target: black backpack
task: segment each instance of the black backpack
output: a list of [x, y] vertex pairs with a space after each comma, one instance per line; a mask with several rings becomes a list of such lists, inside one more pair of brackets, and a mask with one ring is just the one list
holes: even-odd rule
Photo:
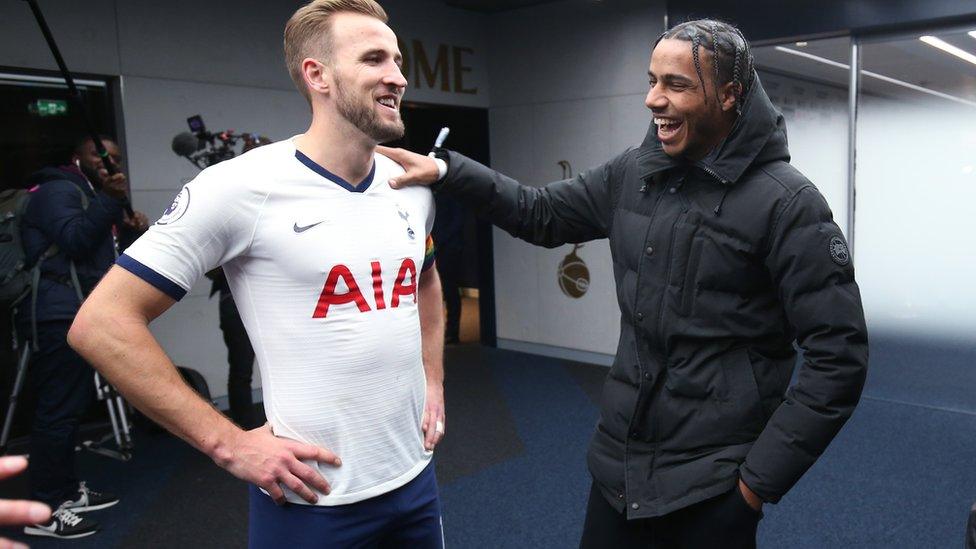
[[10, 189], [0, 192], [0, 305], [11, 306], [27, 295], [31, 281], [31, 273], [27, 265], [21, 237], [21, 224], [30, 196], [29, 191], [22, 189]]
[[[37, 338], [35, 317], [36, 311], [37, 288], [40, 280], [42, 263], [58, 253], [58, 245], [52, 243], [34, 265], [27, 265], [25, 252], [22, 239], [22, 222], [31, 197], [31, 190], [19, 189], [8, 189], [0, 192], [0, 307], [11, 310], [11, 315], [20, 303], [30, 296], [32, 338], [36, 347]], [[71, 284], [77, 294], [80, 302], [84, 300], [84, 295], [75, 264], [70, 261], [70, 274]], [[89, 197], [80, 187], [76, 187], [80, 195], [82, 208], [87, 209], [89, 202]]]

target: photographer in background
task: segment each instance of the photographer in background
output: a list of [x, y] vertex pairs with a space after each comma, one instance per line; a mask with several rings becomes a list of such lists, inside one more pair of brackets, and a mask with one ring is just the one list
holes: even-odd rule
[[[40, 264], [40, 275], [34, 304], [20, 308], [21, 324], [36, 323], [36, 331], [27, 327], [22, 333], [34, 333], [36, 349], [29, 370], [37, 401], [31, 433], [31, 457], [29, 467], [32, 499], [42, 501], [55, 510], [49, 521], [24, 528], [26, 534], [62, 538], [83, 537], [97, 532], [98, 523], [75, 513], [107, 508], [118, 502], [118, 498], [91, 490], [76, 477], [74, 448], [80, 420], [94, 398], [93, 369], [67, 345], [66, 335], [82, 301], [114, 262], [120, 250], [148, 228], [147, 218], [143, 213], [126, 214], [128, 182], [124, 173], [108, 174], [90, 137], [78, 142], [67, 165], [43, 168], [28, 179], [34, 190], [23, 219], [22, 236], [28, 265]], [[113, 139], [101, 136], [114, 167], [122, 169], [121, 151]]]

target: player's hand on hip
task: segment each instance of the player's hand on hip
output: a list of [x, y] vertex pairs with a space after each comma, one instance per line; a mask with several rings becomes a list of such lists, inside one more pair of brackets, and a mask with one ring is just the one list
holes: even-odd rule
[[443, 384], [434, 384], [428, 383], [426, 402], [422, 422], [422, 430], [424, 434], [424, 446], [429, 451], [433, 451], [435, 447], [445, 435], [446, 429], [446, 417], [444, 401]]
[[254, 484], [265, 490], [278, 505], [286, 502], [282, 485], [312, 504], [318, 502], [318, 496], [312, 489], [324, 494], [330, 493], [330, 486], [317, 470], [305, 464], [301, 460], [313, 460], [338, 467], [341, 463], [340, 458], [330, 451], [320, 447], [292, 440], [276, 437], [272, 432], [270, 425], [266, 424], [259, 428], [248, 431], [241, 431], [237, 439], [230, 447], [229, 455], [216, 463], [238, 478]]
[[429, 185], [439, 180], [439, 171], [433, 158], [414, 153], [403, 149], [378, 146], [376, 151], [403, 166], [405, 173], [388, 181], [392, 188], [397, 189], [410, 185]]

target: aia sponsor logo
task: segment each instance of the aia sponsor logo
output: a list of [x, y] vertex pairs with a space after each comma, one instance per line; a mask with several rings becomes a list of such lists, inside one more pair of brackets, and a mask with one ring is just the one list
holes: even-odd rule
[[[329, 272], [312, 316], [314, 318], [327, 318], [331, 306], [355, 303], [361, 313], [373, 311], [399, 307], [402, 300], [410, 298], [414, 304], [417, 300], [417, 271], [414, 260], [406, 257], [401, 263], [393, 285], [388, 295], [390, 301], [387, 306], [387, 297], [382, 284], [382, 267], [379, 261], [371, 262], [371, 285], [373, 292], [373, 307], [366, 299], [350, 269], [345, 264], [336, 264]], [[347, 290], [337, 294], [337, 287], [340, 280], [345, 284]]]

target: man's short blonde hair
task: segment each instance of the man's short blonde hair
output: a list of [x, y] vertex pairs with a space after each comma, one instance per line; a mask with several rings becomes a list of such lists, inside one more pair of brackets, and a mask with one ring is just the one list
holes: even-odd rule
[[332, 16], [341, 12], [359, 13], [376, 18], [385, 23], [389, 20], [384, 9], [375, 0], [314, 0], [296, 11], [286, 24], [284, 34], [284, 50], [286, 65], [293, 81], [299, 90], [307, 100], [311, 101], [310, 95], [304, 80], [302, 69], [302, 61], [310, 57], [318, 59], [326, 64], [330, 63], [334, 47], [331, 23]]

